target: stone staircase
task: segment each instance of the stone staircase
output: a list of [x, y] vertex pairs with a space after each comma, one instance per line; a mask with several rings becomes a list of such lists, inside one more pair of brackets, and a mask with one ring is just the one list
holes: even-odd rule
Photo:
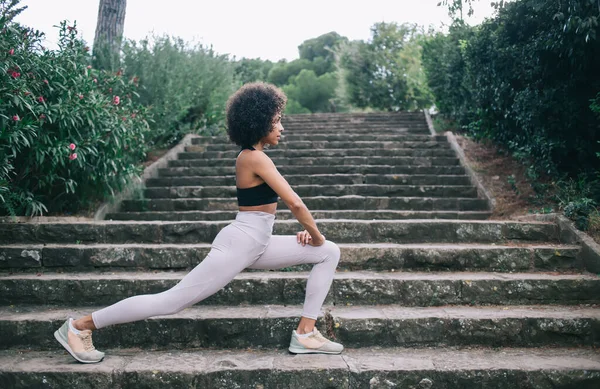
[[[557, 224], [540, 222], [490, 221], [486, 200], [480, 199], [445, 137], [431, 136], [421, 113], [390, 114], [317, 114], [286, 117], [283, 143], [267, 152], [314, 214], [323, 233], [341, 246], [341, 262], [318, 324], [321, 330], [348, 347], [341, 356], [309, 355], [290, 356], [285, 350], [301, 309], [309, 267], [244, 272], [213, 297], [177, 314], [103, 329], [95, 334], [96, 347], [109, 353], [103, 364], [79, 365], [59, 349], [51, 333], [70, 315], [82, 315], [131, 295], [159, 292], [173, 285], [207, 254], [213, 237], [236, 216], [234, 160], [238, 150], [222, 137], [199, 138], [155, 177], [147, 181], [143, 199], [124, 201], [120, 211], [108, 215], [106, 221], [0, 223], [0, 388], [61, 387], [94, 388], [486, 388], [600, 388], [600, 355], [595, 348], [600, 342], [600, 278], [585, 272], [579, 246], [560, 243]], [[301, 228], [281, 203], [274, 234], [293, 234]]]

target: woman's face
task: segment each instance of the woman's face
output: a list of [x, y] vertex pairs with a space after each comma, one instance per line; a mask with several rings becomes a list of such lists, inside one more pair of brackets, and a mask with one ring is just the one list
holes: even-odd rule
[[274, 117], [272, 123], [272, 129], [270, 133], [263, 139], [263, 142], [270, 145], [277, 145], [281, 138], [281, 134], [284, 130], [281, 121], [282, 116], [281, 113], [277, 113]]

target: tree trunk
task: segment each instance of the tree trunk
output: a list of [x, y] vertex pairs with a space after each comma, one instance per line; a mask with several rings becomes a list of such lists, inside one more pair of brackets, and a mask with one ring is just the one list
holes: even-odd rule
[[123, 34], [127, 0], [100, 0], [97, 25], [94, 42], [94, 64], [96, 68], [115, 70], [119, 64], [119, 53]]

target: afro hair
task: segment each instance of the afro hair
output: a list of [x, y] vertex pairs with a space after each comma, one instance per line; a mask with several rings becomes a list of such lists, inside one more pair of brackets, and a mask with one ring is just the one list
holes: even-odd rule
[[287, 101], [285, 94], [278, 88], [271, 84], [260, 82], [252, 82], [244, 85], [232, 95], [228, 100], [226, 108], [227, 132], [230, 140], [239, 146], [244, 147], [253, 146], [272, 131], [273, 127], [273, 121], [276, 115], [283, 112]]

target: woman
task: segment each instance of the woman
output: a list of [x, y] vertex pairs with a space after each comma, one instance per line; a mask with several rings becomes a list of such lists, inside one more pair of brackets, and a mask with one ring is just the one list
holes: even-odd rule
[[[266, 83], [251, 83], [244, 86], [231, 96], [227, 104], [227, 116], [228, 134], [231, 140], [242, 148], [236, 160], [236, 182], [239, 211], [234, 222], [221, 230], [216, 237], [206, 258], [189, 273], [174, 287], [162, 293], [132, 297], [76, 320], [70, 318], [54, 334], [56, 338], [75, 359], [84, 363], [95, 363], [103, 360], [104, 354], [94, 349], [91, 336], [91, 331], [112, 325], [142, 320], [155, 316], [174, 314], [214, 294], [226, 285], [243, 269], [278, 269], [301, 264], [314, 264], [307, 283], [303, 312], [297, 328], [292, 333], [289, 351], [293, 353], [316, 353], [339, 354], [343, 349], [343, 345], [325, 339], [314, 326], [324, 300], [329, 290], [340, 255], [339, 247], [328, 240], [320, 233], [314, 220], [306, 206], [278, 171], [270, 158], [263, 151], [267, 145], [278, 145], [283, 129], [281, 117], [287, 98], [280, 89]], [[279, 195], [305, 229], [294, 236], [273, 236], [272, 232]]]

